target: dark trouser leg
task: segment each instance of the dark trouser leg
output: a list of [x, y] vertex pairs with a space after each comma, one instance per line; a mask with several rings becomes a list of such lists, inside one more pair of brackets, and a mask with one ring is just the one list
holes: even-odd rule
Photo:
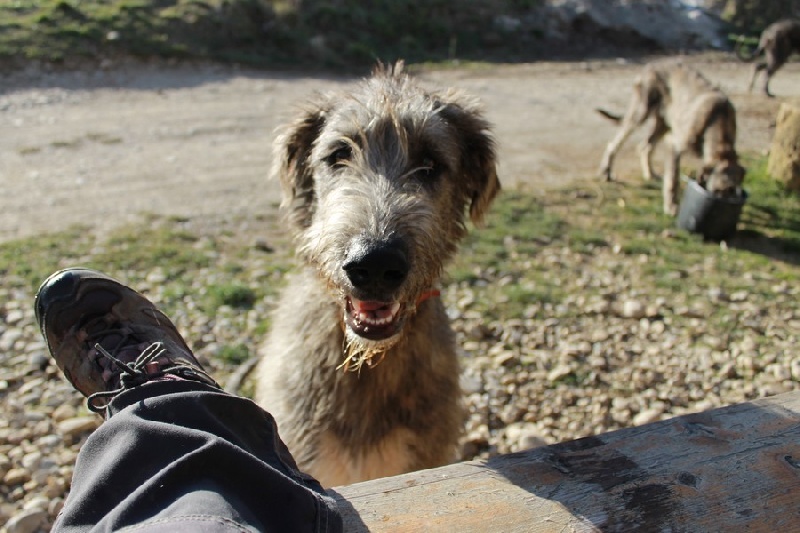
[[203, 384], [187, 381], [157, 381], [123, 392], [111, 402], [109, 418], [87, 441], [81, 450], [75, 469], [71, 492], [53, 531], [117, 530], [123, 527], [146, 523], [145, 531], [321, 531], [337, 532], [342, 530], [341, 519], [333, 501], [313, 478], [299, 472], [287, 449], [280, 440], [272, 417], [249, 400], [225, 394]]

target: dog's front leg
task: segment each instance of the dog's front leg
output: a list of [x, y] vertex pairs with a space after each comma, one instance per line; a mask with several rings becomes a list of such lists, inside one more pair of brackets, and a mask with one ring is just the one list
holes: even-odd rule
[[672, 216], [676, 216], [678, 212], [679, 178], [681, 151], [670, 143], [670, 152], [666, 160], [663, 184], [663, 203], [664, 213]]
[[753, 66], [749, 86], [747, 91], [751, 94], [760, 71], [766, 68], [766, 64], [762, 62], [758, 62]]

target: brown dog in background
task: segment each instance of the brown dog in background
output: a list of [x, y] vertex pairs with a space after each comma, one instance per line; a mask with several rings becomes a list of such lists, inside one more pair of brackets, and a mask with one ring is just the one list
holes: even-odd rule
[[724, 93], [712, 84], [697, 71], [677, 61], [648, 64], [634, 82], [632, 99], [623, 118], [603, 109], [596, 110], [604, 116], [622, 124], [607, 147], [601, 160], [600, 173], [607, 180], [612, 180], [612, 167], [615, 155], [634, 130], [651, 120], [647, 137], [639, 146], [641, 165], [644, 177], [649, 180], [655, 177], [652, 162], [652, 153], [658, 143], [666, 137], [668, 151], [663, 180], [663, 209], [666, 214], [676, 215], [678, 208], [680, 161], [682, 154], [688, 152], [702, 158], [703, 164], [696, 181], [712, 193], [722, 196], [740, 195], [745, 171], [739, 163], [735, 148], [736, 134], [736, 117], [734, 107]]
[[380, 68], [353, 91], [323, 96], [313, 103], [276, 139], [273, 173], [280, 179], [302, 266], [284, 288], [257, 371], [256, 401], [275, 416], [281, 436], [301, 468], [329, 487], [438, 466], [454, 461], [464, 420], [455, 337], [436, 289], [444, 268], [467, 231], [465, 213], [479, 223], [500, 188], [496, 173], [494, 142], [476, 101], [456, 91], [428, 92], [412, 82], [399, 64]]
[[770, 97], [774, 96], [769, 89], [769, 83], [772, 76], [786, 63], [793, 52], [800, 52], [800, 20], [786, 19], [770, 24], [761, 34], [757, 48], [750, 54], [745, 53], [741, 42], [737, 44], [735, 51], [738, 58], [744, 61], [751, 61], [763, 54], [764, 59], [754, 65], [749, 88], [751, 92], [759, 72], [764, 72], [763, 93]]

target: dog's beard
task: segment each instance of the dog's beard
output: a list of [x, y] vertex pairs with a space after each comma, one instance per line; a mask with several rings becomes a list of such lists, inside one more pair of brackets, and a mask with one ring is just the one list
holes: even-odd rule
[[337, 369], [343, 369], [344, 371], [359, 372], [365, 364], [369, 368], [373, 368], [382, 362], [388, 350], [398, 342], [400, 335], [397, 334], [387, 339], [379, 341], [373, 341], [365, 339], [354, 333], [349, 328], [345, 327], [345, 334], [344, 359]]

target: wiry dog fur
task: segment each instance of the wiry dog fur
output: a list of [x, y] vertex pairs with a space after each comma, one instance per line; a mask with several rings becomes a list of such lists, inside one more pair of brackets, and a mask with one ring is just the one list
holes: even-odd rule
[[754, 64], [749, 89], [751, 91], [760, 72], [764, 72], [763, 92], [768, 96], [773, 96], [769, 89], [769, 83], [772, 76], [786, 63], [793, 52], [800, 52], [800, 20], [786, 19], [770, 24], [761, 34], [757, 48], [749, 55], [744, 53], [741, 45], [737, 45], [736, 54], [741, 60], [750, 61], [763, 54], [764, 59]]
[[702, 158], [703, 164], [696, 181], [712, 193], [722, 196], [731, 196], [740, 194], [745, 172], [744, 168], [740, 166], [735, 148], [736, 134], [736, 119], [734, 107], [725, 94], [695, 70], [679, 62], [671, 61], [651, 64], [646, 66], [633, 85], [633, 96], [623, 118], [601, 109], [597, 110], [605, 116], [621, 123], [621, 127], [608, 145], [602, 158], [600, 172], [607, 180], [611, 180], [614, 157], [633, 131], [651, 118], [648, 136], [639, 146], [641, 165], [645, 180], [653, 179], [655, 175], [652, 164], [652, 153], [659, 141], [666, 136], [668, 151], [663, 181], [663, 205], [665, 214], [676, 215], [678, 206], [680, 162], [681, 155], [688, 152]]
[[277, 309], [257, 373], [257, 401], [275, 416], [281, 435], [300, 466], [328, 487], [443, 465], [453, 460], [464, 420], [455, 343], [443, 303], [431, 293], [466, 232], [466, 210], [479, 223], [500, 187], [496, 174], [494, 141], [475, 101], [458, 92], [430, 93], [413, 83], [399, 65], [380, 67], [352, 93], [321, 96], [276, 139], [274, 172], [280, 180], [303, 267], [291, 276]]

